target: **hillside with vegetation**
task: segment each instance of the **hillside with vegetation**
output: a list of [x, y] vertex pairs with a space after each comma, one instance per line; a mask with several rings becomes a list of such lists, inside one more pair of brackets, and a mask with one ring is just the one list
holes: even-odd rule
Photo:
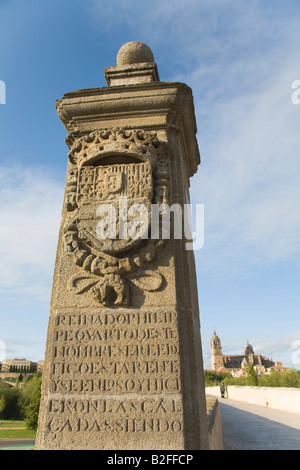
[[219, 385], [222, 381], [226, 385], [253, 386], [270, 387], [277, 387], [300, 388], [300, 370], [288, 369], [287, 371], [279, 373], [275, 371], [273, 371], [268, 375], [257, 376], [251, 364], [248, 364], [247, 375], [236, 377], [232, 377], [230, 372], [217, 372], [206, 370], [204, 372], [205, 382], [205, 386], [212, 386]]

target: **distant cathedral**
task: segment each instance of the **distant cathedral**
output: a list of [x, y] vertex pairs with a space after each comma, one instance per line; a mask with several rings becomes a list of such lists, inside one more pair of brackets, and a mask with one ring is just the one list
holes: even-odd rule
[[255, 354], [252, 346], [247, 341], [242, 355], [223, 355], [221, 341], [215, 330], [211, 340], [211, 364], [212, 370], [219, 371], [227, 371], [232, 373], [232, 375], [241, 375], [247, 367], [249, 362], [251, 363], [256, 371], [259, 375], [266, 373], [267, 369], [274, 368], [279, 372], [285, 369], [280, 362], [275, 362], [259, 354]]

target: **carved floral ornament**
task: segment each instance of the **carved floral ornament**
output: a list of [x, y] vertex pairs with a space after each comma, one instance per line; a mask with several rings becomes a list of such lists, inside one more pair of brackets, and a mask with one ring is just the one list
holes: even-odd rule
[[137, 203], [143, 203], [151, 214], [151, 202], [160, 205], [169, 203], [169, 163], [166, 143], [158, 140], [156, 133], [118, 128], [93, 132], [74, 141], [73, 137], [67, 138], [67, 143], [72, 145], [69, 155], [70, 165], [67, 177], [66, 204], [67, 215], [64, 234], [66, 251], [82, 269], [82, 274], [72, 277], [69, 281], [69, 288], [72, 292], [80, 294], [90, 290], [97, 301], [107, 306], [130, 304], [130, 282], [147, 291], [156, 291], [163, 286], [163, 276], [147, 267], [153, 260], [166, 240], [160, 238], [154, 239], [142, 237], [135, 239], [127, 237], [105, 240], [100, 240], [96, 234], [97, 214], [100, 208], [109, 203], [116, 208], [118, 227], [121, 223], [120, 201], [125, 199], [128, 208]]

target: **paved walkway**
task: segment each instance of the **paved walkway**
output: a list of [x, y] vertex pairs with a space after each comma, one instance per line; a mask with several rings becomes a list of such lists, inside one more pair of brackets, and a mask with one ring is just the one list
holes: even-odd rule
[[218, 398], [220, 406], [223, 433], [224, 449], [227, 450], [300, 450], [300, 415], [271, 409], [260, 406], [243, 403], [235, 400]]

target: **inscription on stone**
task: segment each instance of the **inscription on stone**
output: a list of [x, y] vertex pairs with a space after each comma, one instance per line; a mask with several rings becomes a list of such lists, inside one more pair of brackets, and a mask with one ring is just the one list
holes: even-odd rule
[[164, 391], [168, 393], [180, 393], [180, 371], [178, 333], [176, 325], [177, 321], [177, 315], [175, 311], [159, 311], [155, 312], [127, 311], [122, 312], [118, 311], [107, 313], [59, 313], [55, 316], [52, 343], [52, 356], [50, 373], [52, 393], [75, 393], [85, 391], [92, 394], [103, 393], [113, 394], [140, 393], [160, 393]]
[[148, 398], [144, 400], [133, 399], [113, 400], [98, 399], [100, 400], [49, 399], [48, 407], [49, 418], [47, 424], [48, 430], [52, 432], [73, 432], [77, 433], [81, 432], [88, 433], [96, 431], [98, 433], [157, 433], [177, 433], [182, 431], [182, 409], [180, 400], [174, 400], [158, 398], [158, 399]]
[[182, 402], [180, 392], [180, 370], [177, 319], [177, 312], [170, 310], [145, 311], [139, 310], [114, 311], [74, 312], [57, 312], [53, 319], [54, 326], [52, 332], [52, 352], [50, 372], [50, 398], [48, 402], [46, 428], [48, 433], [103, 433], [107, 434], [130, 433], [182, 433]]

